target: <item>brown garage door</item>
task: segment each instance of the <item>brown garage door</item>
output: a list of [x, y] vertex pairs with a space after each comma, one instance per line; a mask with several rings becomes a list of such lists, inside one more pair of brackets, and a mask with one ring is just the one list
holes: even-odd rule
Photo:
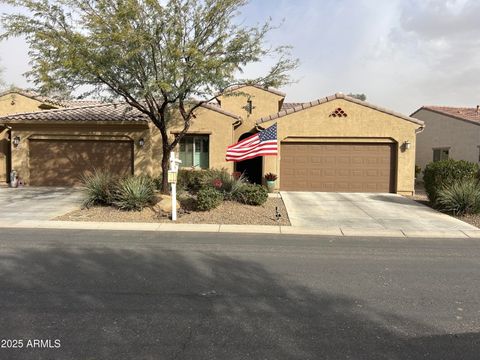
[[393, 144], [359, 143], [281, 143], [281, 174], [280, 178], [282, 190], [299, 191], [348, 192], [395, 192], [395, 154]]
[[95, 169], [106, 171], [116, 175], [124, 175], [131, 174], [133, 170], [133, 145], [131, 141], [83, 140], [30, 140], [29, 144], [30, 174], [30, 185], [35, 186], [73, 186], [80, 185], [82, 175], [91, 172]]

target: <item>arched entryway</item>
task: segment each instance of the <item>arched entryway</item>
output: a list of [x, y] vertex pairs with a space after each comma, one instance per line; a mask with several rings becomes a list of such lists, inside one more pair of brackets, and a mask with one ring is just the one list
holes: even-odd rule
[[[236, 163], [235, 167], [235, 171], [242, 173], [248, 178], [249, 182], [257, 184], [262, 184], [262, 177], [263, 157], [257, 157], [255, 158], [239, 162]], [[245, 133], [241, 135], [238, 141], [240, 141], [254, 135], [254, 133]]]

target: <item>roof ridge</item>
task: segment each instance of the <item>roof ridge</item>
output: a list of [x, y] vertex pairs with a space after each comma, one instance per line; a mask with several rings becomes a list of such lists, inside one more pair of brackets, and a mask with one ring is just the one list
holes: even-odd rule
[[338, 99], [342, 99], [362, 105], [378, 111], [386, 113], [393, 116], [398, 117], [403, 119], [423, 126], [424, 122], [414, 118], [410, 117], [389, 109], [374, 105], [365, 101], [360, 100], [346, 95], [342, 93], [335, 93], [335, 94], [315, 100], [308, 102], [306, 102], [292, 108], [286, 109], [271, 115], [263, 117], [256, 121], [257, 124], [277, 119], [295, 112], [301, 111], [312, 107]]
[[121, 104], [128, 104], [126, 103], [103, 103], [99, 104], [92, 104], [80, 106], [67, 107], [63, 107], [58, 109], [49, 109], [38, 111], [32, 111], [13, 113], [2, 116], [0, 116], [0, 119], [8, 117], [17, 116], [36, 114], [55, 113], [57, 112], [72, 111], [80, 109], [92, 108], [96, 107], [111, 106]]
[[230, 91], [234, 91], [242, 88], [245, 87], [251, 86], [256, 88], [262, 90], [275, 94], [279, 96], [286, 97], [286, 93], [272, 87], [264, 87], [258, 84], [249, 84], [245, 84], [232, 85], [232, 86], [226, 88], [223, 92], [216, 94], [217, 97], [222, 95]]

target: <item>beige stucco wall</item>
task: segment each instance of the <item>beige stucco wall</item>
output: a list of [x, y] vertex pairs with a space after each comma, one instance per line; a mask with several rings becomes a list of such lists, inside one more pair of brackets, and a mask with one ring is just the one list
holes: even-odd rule
[[478, 163], [479, 159], [480, 129], [479, 125], [470, 122], [464, 121], [424, 109], [421, 109], [413, 116], [425, 122], [425, 130], [417, 136], [417, 141], [416, 164], [424, 169], [427, 164], [433, 161], [433, 148], [450, 148], [449, 154], [450, 158]]
[[[420, 128], [418, 124], [345, 100], [337, 99], [262, 124], [262, 128], [277, 123], [279, 144], [283, 141], [297, 140], [302, 141], [340, 141], [349, 142], [356, 141], [367, 142], [371, 141], [380, 142], [395, 142], [398, 150], [397, 157], [397, 194], [412, 194], [414, 190], [414, 177], [416, 129]], [[276, 157], [264, 157], [263, 173], [273, 172], [280, 175], [281, 153]], [[349, 116], [345, 118], [328, 117], [338, 107], [342, 108]], [[410, 149], [405, 150], [402, 144], [407, 141], [411, 143]], [[282, 186], [280, 177], [277, 181], [277, 187]]]
[[[28, 186], [30, 180], [29, 165], [29, 138], [56, 139], [88, 139], [92, 140], [111, 139], [130, 139], [134, 141], [134, 173], [138, 175], [145, 174], [156, 177], [161, 174], [162, 141], [159, 130], [152, 124], [87, 124], [57, 123], [47, 124], [43, 123], [34, 125], [30, 124], [9, 124], [12, 128], [12, 138], [18, 136], [21, 140], [17, 147], [12, 147], [11, 157], [12, 161], [12, 169], [17, 171]], [[199, 109], [188, 133], [193, 134], [204, 134], [210, 136], [210, 155], [209, 162], [211, 168], [225, 168], [232, 172], [233, 164], [225, 161], [225, 150], [233, 141], [233, 123], [235, 119], [220, 113], [204, 109]], [[179, 126], [172, 126], [170, 133], [170, 140], [173, 140], [174, 133], [180, 130]], [[139, 146], [139, 139], [144, 139], [145, 143], [143, 147]]]
[[[242, 125], [235, 129], [234, 137], [238, 142], [238, 138], [243, 134], [255, 130], [256, 121], [265, 116], [275, 114], [279, 111], [280, 103], [283, 99], [283, 97], [268, 91], [251, 86], [246, 86], [231, 92], [238, 95], [227, 95], [219, 97], [222, 109], [241, 117], [243, 121]], [[253, 110], [251, 114], [248, 113], [245, 108], [248, 99], [252, 100]]]
[[17, 113], [39, 111], [43, 110], [38, 106], [42, 105], [42, 102], [29, 98], [17, 93], [9, 93], [0, 97], [0, 116]]
[[68, 139], [85, 139], [89, 140], [112, 139], [131, 139], [135, 141], [134, 150], [134, 174], [152, 173], [152, 167], [151, 160], [146, 149], [138, 146], [138, 140], [141, 138], [148, 138], [150, 131], [146, 125], [126, 125], [121, 126], [84, 124], [80, 125], [64, 124], [57, 124], [43, 124], [39, 125], [19, 124], [11, 124], [12, 128], [12, 138], [17, 136], [21, 138], [20, 143], [17, 147], [12, 146], [11, 154], [12, 162], [12, 170], [16, 170], [20, 178], [28, 185], [30, 180], [29, 165], [29, 139], [33, 138]]

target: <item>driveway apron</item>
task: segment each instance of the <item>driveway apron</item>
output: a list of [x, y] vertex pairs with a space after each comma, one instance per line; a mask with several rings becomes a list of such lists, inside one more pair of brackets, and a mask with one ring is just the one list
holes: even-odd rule
[[0, 217], [0, 222], [28, 220], [49, 220], [65, 213], [76, 209], [81, 205], [82, 197], [81, 190], [73, 188], [35, 187], [30, 187], [8, 188], [0, 188], [0, 202], [1, 206]]
[[323, 228], [362, 229], [414, 230], [479, 230], [475, 227], [410, 199], [396, 194], [370, 193], [333, 193], [311, 192], [281, 192], [292, 226]]

